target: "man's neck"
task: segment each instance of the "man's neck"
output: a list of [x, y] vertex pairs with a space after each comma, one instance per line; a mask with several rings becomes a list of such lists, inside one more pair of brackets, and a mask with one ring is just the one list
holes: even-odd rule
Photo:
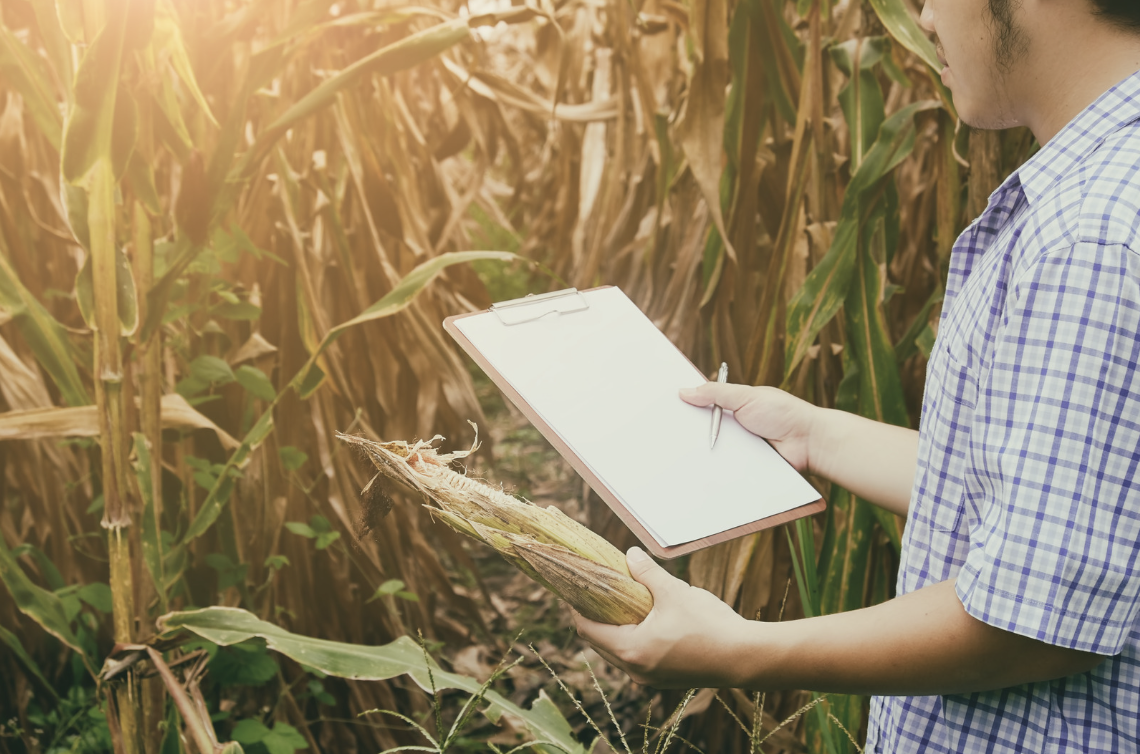
[[1054, 22], [1036, 27], [1030, 52], [1021, 63], [1011, 85], [1011, 94], [1021, 103], [1019, 120], [1030, 128], [1041, 145], [1051, 140], [1060, 130], [1109, 89], [1140, 68], [1140, 34], [1120, 31], [1082, 11], [1064, 23]]

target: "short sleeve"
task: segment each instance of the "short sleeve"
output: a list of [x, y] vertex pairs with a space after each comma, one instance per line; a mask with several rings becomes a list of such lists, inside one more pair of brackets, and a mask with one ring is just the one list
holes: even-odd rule
[[1010, 284], [1003, 319], [995, 332], [991, 363], [981, 365], [969, 454], [974, 473], [968, 492], [978, 512], [969, 522], [970, 548], [956, 582], [958, 596], [968, 613], [993, 626], [1059, 646], [1107, 655], [1121, 652], [1140, 607], [1140, 341], [1140, 257], [1124, 245], [1080, 244], [1041, 256]]

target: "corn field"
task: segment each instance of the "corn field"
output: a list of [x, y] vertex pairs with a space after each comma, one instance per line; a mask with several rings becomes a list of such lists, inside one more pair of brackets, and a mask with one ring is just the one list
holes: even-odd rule
[[[709, 752], [854, 752], [865, 725], [865, 699], [794, 692], [761, 698], [737, 691], [660, 694], [556, 658], [581, 651], [556, 604], [548, 604], [549, 637], [520, 638], [497, 590], [509, 582], [494, 556], [435, 522], [414, 493], [362, 501], [373, 470], [336, 433], [381, 440], [445, 437], [457, 448], [471, 443], [470, 423], [500, 429], [472, 461], [480, 476], [504, 482], [511, 413], [443, 333], [441, 320], [509, 297], [570, 286], [619, 285], [704, 372], [725, 360], [735, 381], [780, 386], [815, 403], [914, 428], [952, 241], [1035, 145], [1027, 131], [973, 132], [958, 120], [912, 0], [540, 0], [403, 5], [374, 0], [0, 0], [0, 581], [0, 749], [15, 752], [373, 751], [414, 744], [436, 751], [528, 745], [543, 751], [603, 751], [620, 743]], [[750, 618], [776, 620], [855, 609], [892, 596], [902, 521], [821, 482], [827, 513], [700, 552], [673, 566]], [[570, 472], [545, 470], [544, 493], [620, 549], [633, 536]], [[466, 674], [470, 657], [514, 652], [515, 663]], [[608, 734], [586, 724], [580, 712], [607, 715]], [[511, 483], [537, 488], [529, 471]]]

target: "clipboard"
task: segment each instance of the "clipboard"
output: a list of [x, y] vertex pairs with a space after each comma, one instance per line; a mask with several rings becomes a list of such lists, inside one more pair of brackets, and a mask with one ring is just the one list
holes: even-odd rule
[[[609, 290], [613, 285], [584, 290], [570, 289], [493, 304], [489, 309], [448, 317], [443, 324], [444, 328], [492, 380], [501, 391], [528, 419], [631, 530], [646, 549], [659, 558], [671, 559], [823, 511], [827, 503], [804, 481], [814, 498], [800, 505], [702, 537], [672, 545], [662, 544], [614, 490], [538, 411], [462, 330], [459, 322], [470, 317], [494, 315], [507, 331], [517, 327], [543, 327], [546, 319], [572, 318], [576, 313], [589, 311], [591, 304], [588, 294]], [[677, 354], [703, 379], [698, 369], [673, 346]], [[694, 500], [693, 516], [700, 516], [699, 504]], [[780, 458], [790, 472], [798, 476], [798, 472]], [[725, 424], [735, 424], [726, 411]], [[707, 419], [703, 435], [707, 440]], [[772, 447], [764, 441], [765, 451]]]

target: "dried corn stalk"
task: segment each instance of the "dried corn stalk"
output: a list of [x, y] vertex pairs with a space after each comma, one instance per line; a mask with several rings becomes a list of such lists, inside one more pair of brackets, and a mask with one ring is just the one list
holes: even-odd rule
[[436, 504], [425, 506], [438, 518], [456, 530], [491, 546], [519, 569], [566, 600], [583, 615], [592, 620], [617, 625], [641, 622], [652, 607], [652, 597], [645, 587], [631, 578], [624, 555], [603, 538], [553, 507], [541, 508], [451, 469], [450, 463], [475, 451], [477, 444], [470, 450], [441, 454], [434, 446], [439, 437], [410, 444], [404, 441], [380, 442], [338, 433], [339, 438], [362, 449], [379, 471], [364, 490], [366, 495], [382, 476], [425, 496]]

